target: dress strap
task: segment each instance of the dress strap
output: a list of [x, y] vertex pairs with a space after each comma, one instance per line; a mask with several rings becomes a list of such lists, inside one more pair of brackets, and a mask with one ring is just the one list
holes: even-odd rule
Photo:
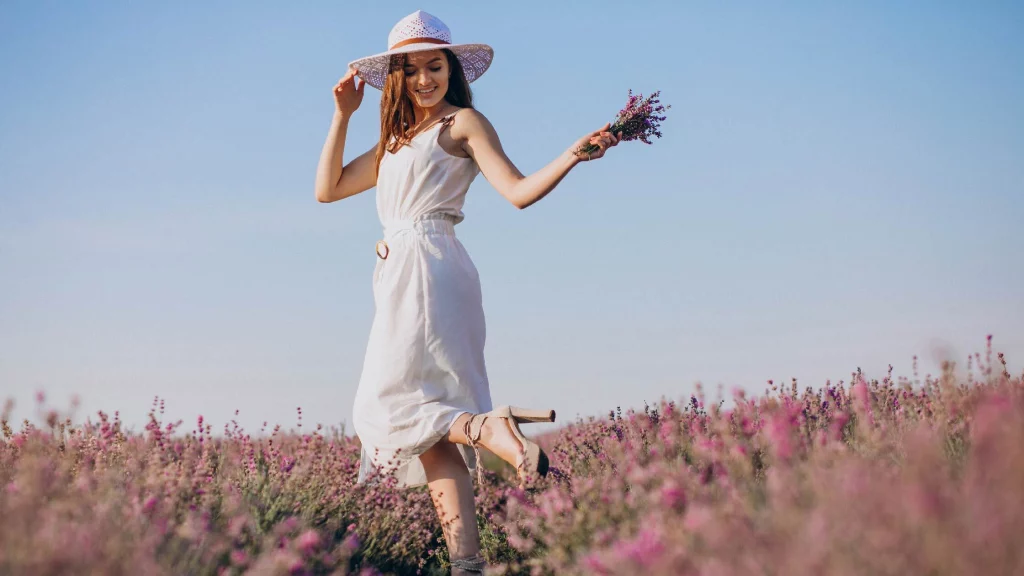
[[442, 118], [440, 122], [439, 122], [442, 126], [446, 125], [450, 125], [456, 115], [462, 108]]

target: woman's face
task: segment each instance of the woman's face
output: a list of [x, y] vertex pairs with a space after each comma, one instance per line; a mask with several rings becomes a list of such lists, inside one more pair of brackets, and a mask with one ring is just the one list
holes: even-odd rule
[[441, 102], [448, 89], [449, 67], [445, 54], [440, 50], [414, 52], [406, 54], [404, 69], [406, 88], [410, 98], [415, 105], [421, 108], [429, 108]]

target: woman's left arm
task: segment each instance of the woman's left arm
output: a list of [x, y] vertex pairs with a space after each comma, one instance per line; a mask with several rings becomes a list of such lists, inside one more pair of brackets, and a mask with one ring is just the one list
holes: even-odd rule
[[[547, 165], [529, 176], [524, 176], [505, 154], [495, 130], [487, 118], [476, 109], [466, 109], [458, 114], [459, 122], [453, 127], [452, 137], [463, 141], [463, 147], [474, 160], [489, 183], [516, 207], [522, 210], [538, 201], [550, 192], [577, 163], [602, 158], [608, 147], [618, 144], [619, 138], [607, 131], [609, 124], [581, 138]], [[590, 154], [577, 154], [573, 152], [590, 143], [596, 144], [600, 149]]]

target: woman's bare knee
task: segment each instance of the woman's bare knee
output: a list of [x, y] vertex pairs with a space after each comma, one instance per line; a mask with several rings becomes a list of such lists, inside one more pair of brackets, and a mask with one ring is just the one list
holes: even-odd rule
[[419, 456], [427, 474], [428, 480], [443, 478], [452, 478], [468, 473], [468, 468], [457, 446], [449, 442], [441, 440]]

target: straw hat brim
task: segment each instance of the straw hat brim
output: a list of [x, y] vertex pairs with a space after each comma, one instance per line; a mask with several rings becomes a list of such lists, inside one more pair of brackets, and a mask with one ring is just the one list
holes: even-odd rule
[[458, 58], [461, 64], [468, 82], [472, 82], [482, 76], [490, 66], [493, 59], [493, 49], [489, 45], [477, 43], [457, 44], [442, 44], [423, 42], [409, 44], [393, 50], [355, 60], [349, 63], [349, 68], [356, 67], [358, 76], [364, 81], [378, 90], [382, 90], [387, 76], [391, 56], [396, 54], [443, 49], [451, 50]]

